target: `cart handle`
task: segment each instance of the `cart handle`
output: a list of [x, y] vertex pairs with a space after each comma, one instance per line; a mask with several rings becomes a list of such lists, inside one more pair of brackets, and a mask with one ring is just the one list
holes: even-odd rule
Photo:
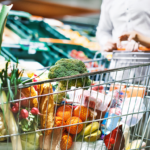
[[[143, 47], [139, 47], [139, 51], [150, 51], [150, 48]], [[125, 51], [125, 48], [119, 49], [121, 48], [117, 48], [118, 51]]]

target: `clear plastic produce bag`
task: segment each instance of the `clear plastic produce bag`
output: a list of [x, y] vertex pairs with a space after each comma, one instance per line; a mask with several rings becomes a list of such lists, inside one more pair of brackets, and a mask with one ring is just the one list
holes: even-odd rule
[[75, 102], [73, 103], [77, 103], [81, 105], [95, 109], [102, 111], [105, 111], [107, 109], [109, 102], [110, 104], [111, 98], [108, 94], [108, 96], [103, 94], [103, 93], [98, 92], [93, 90], [85, 90], [81, 89], [79, 90], [71, 91], [67, 93], [69, 96], [70, 101]]
[[[141, 112], [146, 110], [145, 106], [143, 102], [143, 99], [140, 97], [133, 97], [131, 98], [126, 98], [122, 107], [122, 115], [126, 115], [127, 116], [122, 116], [122, 118], [121, 122], [122, 122], [126, 124], [130, 127], [134, 126], [139, 122], [142, 117], [143, 117], [144, 113]], [[137, 114], [132, 114], [132, 113], [136, 113]]]

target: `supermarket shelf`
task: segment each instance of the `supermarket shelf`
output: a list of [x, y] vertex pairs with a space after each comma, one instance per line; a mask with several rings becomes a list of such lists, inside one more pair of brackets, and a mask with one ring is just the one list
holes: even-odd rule
[[[25, 11], [32, 14], [32, 15], [41, 16], [49, 18], [61, 18], [67, 15], [76, 16], [86, 14], [95, 14], [100, 13], [99, 9], [90, 9], [77, 7], [66, 5], [56, 3], [47, 1], [37, 0], [36, 2], [33, 0], [15, 0], [17, 1], [10, 0], [12, 1], [8, 1], [13, 4], [13, 10], [18, 10]], [[50, 10], [52, 11], [49, 11]]]

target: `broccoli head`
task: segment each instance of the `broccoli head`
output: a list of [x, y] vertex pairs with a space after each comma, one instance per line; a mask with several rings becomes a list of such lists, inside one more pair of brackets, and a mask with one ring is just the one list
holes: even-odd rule
[[[50, 68], [49, 73], [49, 77], [50, 79], [63, 77], [77, 75], [85, 73], [87, 73], [87, 69], [85, 65], [82, 61], [74, 59], [67, 59], [63, 58], [55, 63], [55, 65]], [[70, 89], [72, 85], [73, 86], [79, 87], [88, 86], [91, 84], [91, 80], [87, 77], [80, 77], [82, 78], [68, 80], [68, 84], [66, 80], [60, 81], [58, 86], [56, 90], [57, 91], [62, 91], [66, 90], [67, 89], [65, 88]], [[61, 93], [57, 95], [55, 93], [54, 97], [54, 101], [58, 103], [62, 101], [64, 96], [65, 96], [65, 93]]]

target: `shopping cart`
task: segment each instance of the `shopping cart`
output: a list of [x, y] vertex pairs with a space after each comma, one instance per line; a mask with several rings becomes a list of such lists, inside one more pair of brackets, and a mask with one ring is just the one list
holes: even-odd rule
[[[11, 100], [7, 103], [3, 102], [2, 98], [0, 99], [1, 107], [5, 113], [4, 114], [4, 119], [6, 122], [8, 129], [5, 135], [0, 136], [0, 138], [6, 138], [6, 142], [0, 145], [0, 149], [11, 149], [15, 150], [28, 149], [46, 149], [50, 150], [57, 149], [64, 149], [79, 150], [95, 150], [99, 149], [104, 150], [111, 145], [113, 140], [113, 146], [118, 148], [116, 150], [121, 150], [126, 146], [125, 150], [130, 149], [141, 149], [150, 150], [150, 141], [149, 132], [150, 118], [149, 93], [150, 63], [145, 63], [143, 64], [111, 69], [101, 71], [85, 73], [85, 74], [60, 78], [29, 83], [18, 86], [18, 96], [15, 100]], [[33, 103], [36, 103], [36, 107], [45, 115], [37, 115], [34, 124], [34, 128], [28, 129], [31, 124], [28, 124], [27, 127], [22, 124], [18, 115], [15, 114], [15, 121], [12, 125], [12, 114], [9, 110], [11, 105], [15, 102], [19, 102], [19, 111], [21, 110], [22, 102], [28, 99], [29, 105], [26, 109], [30, 112], [30, 105], [32, 108]], [[110, 111], [111, 106], [116, 90], [118, 93], [123, 92], [121, 110], [123, 111], [118, 115], [105, 117], [106, 112]], [[136, 70], [140, 68], [146, 68], [144, 74], [140, 74], [131, 77], [129, 73], [124, 79], [119, 79], [115, 78], [114, 80], [108, 77], [102, 82], [102, 78], [105, 73], [110, 76], [111, 72], [116, 74], [120, 71], [127, 71]], [[78, 108], [77, 114], [80, 118], [84, 116], [86, 121], [81, 120], [74, 118], [74, 120], [69, 119], [70, 117], [75, 115], [75, 109], [78, 106], [85, 106], [86, 110], [85, 116], [80, 107]], [[94, 128], [93, 123], [87, 133], [85, 132], [86, 126], [97, 121], [100, 125], [96, 127], [96, 131], [101, 130], [93, 134], [92, 126]], [[56, 90], [55, 85], [63, 82], [66, 86], [66, 90]], [[101, 135], [103, 129], [104, 133], [107, 129], [111, 138], [108, 138], [106, 144], [106, 132], [104, 140]], [[62, 107], [65, 108], [67, 104], [70, 108], [66, 115], [66, 110], [60, 111], [62, 115], [59, 115], [58, 108]], [[34, 86], [38, 87], [38, 94], [34, 95], [32, 92]], [[111, 135], [114, 130], [114, 123], [117, 130], [116, 134], [112, 139]], [[88, 76], [91, 80], [91, 84], [86, 86], [86, 80]], [[58, 103], [57, 98], [63, 94], [63, 98], [61, 102]], [[25, 97], [21, 96], [23, 91], [28, 91]], [[73, 87], [70, 88], [70, 84], [71, 80], [75, 83]], [[83, 81], [83, 85], [80, 87], [77, 83]], [[114, 108], [114, 115], [117, 111], [117, 104]], [[79, 141], [78, 142], [78, 137], [81, 132], [83, 132]], [[66, 121], [64, 125], [62, 120], [66, 117]], [[53, 99], [54, 95], [56, 99], [53, 106]], [[145, 79], [142, 83], [137, 79]], [[8, 89], [4, 88], [3, 90], [6, 94]], [[101, 78], [95, 80], [98, 74]], [[99, 87], [95, 92], [93, 87]], [[90, 118], [87, 112], [90, 108]], [[121, 123], [122, 125], [123, 135], [120, 128]], [[117, 124], [113, 119], [118, 118]], [[107, 126], [108, 122], [111, 122], [111, 126]], [[128, 126], [128, 130], [126, 133], [126, 123]], [[40, 138], [36, 135], [40, 132]], [[104, 88], [99, 91], [100, 86]], [[62, 116], [60, 120], [56, 117]], [[41, 91], [46, 87], [45, 92]], [[120, 95], [116, 96], [117, 101]], [[139, 82], [134, 83], [136, 79]], [[52, 84], [54, 89], [52, 92], [52, 85]], [[101, 125], [105, 122], [105, 126]], [[16, 88], [13, 86], [12, 90]], [[130, 80], [132, 80], [132, 85], [130, 81]], [[38, 122], [39, 118], [41, 122]], [[120, 137], [118, 138], [119, 133]], [[91, 138], [94, 137], [94, 140]]]
[[[129, 66], [141, 64], [148, 63], [150, 62], [150, 53], [148, 52], [138, 52], [120, 51], [114, 51], [111, 53], [107, 52], [103, 52], [101, 56], [101, 58], [99, 58], [99, 54], [102, 52], [97, 52], [94, 57], [93, 60], [90, 61], [91, 63], [92, 61], [91, 69], [90, 67], [89, 72], [96, 71], [104, 70], [110, 68], [108, 69], [112, 69], [122, 67], [129, 67]], [[112, 80], [115, 80], [115, 78], [120, 79], [118, 78], [122, 79], [129, 74], [131, 78], [139, 74], [144, 74], [145, 69], [144, 67], [142, 68], [139, 67], [138, 69], [133, 69], [126, 71], [118, 71], [117, 74], [113, 73], [109, 74], [107, 73], [103, 78], [104, 82], [106, 77], [107, 79], [108, 77]], [[98, 67], [96, 69], [94, 66], [94, 62], [96, 62], [98, 63]], [[96, 80], [99, 80], [99, 75], [97, 75]], [[84, 63], [88, 63], [89, 61], [87, 61]], [[129, 81], [132, 83], [132, 80]], [[111, 58], [107, 58], [107, 56], [109, 57]], [[139, 82], [137, 81], [136, 81], [137, 83]]]

